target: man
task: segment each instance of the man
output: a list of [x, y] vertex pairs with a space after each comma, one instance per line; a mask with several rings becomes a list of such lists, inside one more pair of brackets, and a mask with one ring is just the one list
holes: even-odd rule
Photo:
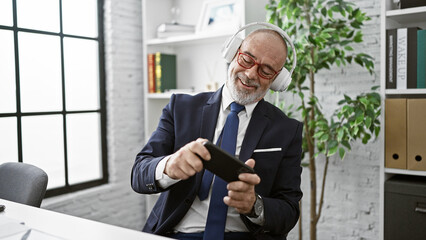
[[[283, 67], [287, 56], [287, 45], [282, 36], [272, 29], [258, 29], [247, 36], [242, 43], [229, 66], [227, 80], [224, 86], [215, 93], [202, 93], [194, 96], [184, 95], [173, 95], [169, 103], [164, 109], [157, 129], [137, 157], [132, 170], [131, 184], [134, 191], [146, 194], [162, 192], [142, 231], [183, 239], [208, 239], [211, 232], [219, 232], [221, 239], [285, 239], [287, 234], [295, 225], [299, 216], [299, 201], [303, 195], [300, 189], [302, 124], [296, 120], [290, 119], [277, 108], [262, 99]], [[243, 173], [239, 175], [239, 181], [232, 182], [224, 186], [225, 195], [219, 202], [227, 208], [222, 230], [210, 230], [210, 217], [214, 217], [219, 211], [210, 207], [216, 197], [214, 193], [216, 178], [206, 199], [198, 195], [202, 191], [207, 173], [203, 169], [202, 158], [210, 161], [210, 154], [202, 143], [207, 140], [218, 144], [229, 139], [222, 139], [222, 129], [227, 128], [227, 117], [230, 112], [230, 106], [236, 106], [232, 101], [242, 105], [242, 111], [238, 113], [238, 134], [236, 138], [235, 155], [255, 170], [256, 174]]]

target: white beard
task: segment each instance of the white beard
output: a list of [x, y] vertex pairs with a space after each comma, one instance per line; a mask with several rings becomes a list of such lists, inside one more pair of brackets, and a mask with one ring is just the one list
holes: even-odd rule
[[[236, 62], [234, 60], [229, 67], [228, 70], [228, 78], [226, 84], [230, 91], [230, 93], [235, 102], [236, 102], [242, 105], [246, 105], [254, 103], [258, 101], [265, 95], [268, 89], [264, 91], [260, 88], [260, 84], [259, 84], [253, 80], [250, 79], [242, 72], [237, 73], [235, 76], [231, 76], [232, 72], [233, 66]], [[237, 86], [236, 81], [240, 81], [240, 80], [246, 85], [253, 86], [257, 87], [256, 88], [256, 92], [252, 93], [243, 89], [237, 89]]]

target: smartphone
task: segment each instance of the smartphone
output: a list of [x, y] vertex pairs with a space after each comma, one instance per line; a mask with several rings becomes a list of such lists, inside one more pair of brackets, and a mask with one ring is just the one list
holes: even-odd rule
[[245, 164], [240, 160], [223, 150], [209, 141], [206, 141], [203, 145], [207, 148], [210, 153], [211, 157], [210, 161], [203, 160], [204, 167], [221, 178], [227, 182], [238, 181], [238, 175], [242, 173], [255, 173], [254, 169]]

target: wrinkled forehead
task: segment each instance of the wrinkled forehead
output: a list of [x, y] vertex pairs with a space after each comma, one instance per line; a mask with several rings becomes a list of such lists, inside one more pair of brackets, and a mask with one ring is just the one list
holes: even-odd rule
[[265, 57], [269, 59], [273, 59], [279, 67], [283, 66], [287, 57], [287, 45], [285, 41], [281, 35], [274, 30], [266, 29], [258, 29], [247, 36], [242, 43], [241, 47], [240, 47], [242, 51], [250, 53], [256, 57]]
[[283, 37], [279, 33], [274, 30], [270, 29], [257, 29], [249, 34], [245, 39], [242, 44], [242, 46], [254, 40], [265, 47], [269, 46], [274, 48], [281, 53], [283, 52], [287, 53], [287, 44]]

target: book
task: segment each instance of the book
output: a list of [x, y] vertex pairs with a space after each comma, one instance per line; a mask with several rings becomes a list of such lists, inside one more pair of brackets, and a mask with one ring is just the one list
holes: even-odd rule
[[410, 28], [401, 28], [397, 29], [397, 50], [396, 79], [396, 88], [398, 89], [417, 88], [417, 27], [412, 27]]
[[195, 33], [195, 25], [191, 25], [175, 23], [162, 23], [164, 24], [160, 24], [157, 28], [157, 37], [160, 38], [183, 35], [191, 34]]
[[172, 89], [176, 89], [176, 55], [172, 54], [167, 54], [159, 52], [156, 52], [155, 57], [155, 65], [156, 87], [156, 91], [157, 93], [164, 92], [167, 90]]
[[426, 88], [426, 30], [418, 30], [417, 33], [417, 88]]
[[178, 36], [193, 34], [194, 32], [177, 31], [173, 31], [169, 32], [157, 32], [157, 38], [164, 38]]
[[160, 24], [157, 28], [157, 32], [163, 32], [180, 31], [190, 31], [195, 32], [195, 25], [182, 24], [178, 23], [162, 23], [164, 24]]
[[386, 30], [386, 89], [395, 89], [396, 87], [396, 50], [397, 30], [395, 29], [390, 29]]
[[399, 7], [402, 9], [415, 7], [426, 6], [426, 1], [424, 0], [399, 0]]
[[155, 93], [156, 91], [155, 84], [156, 86], [155, 69], [155, 54], [153, 53], [151, 53], [147, 55], [148, 61], [148, 92], [151, 93]]

